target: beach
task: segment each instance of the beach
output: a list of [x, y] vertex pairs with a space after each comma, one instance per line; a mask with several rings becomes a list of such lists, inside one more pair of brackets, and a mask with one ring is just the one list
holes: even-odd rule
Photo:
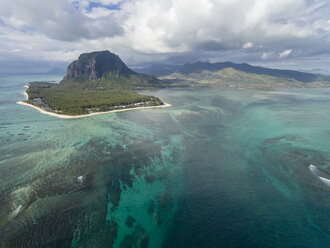
[[80, 115], [76, 115], [74, 116], [59, 114], [47, 111], [46, 111], [43, 109], [23, 101], [20, 101], [16, 103], [22, 105], [26, 106], [31, 107], [39, 111], [40, 113], [48, 115], [59, 118], [66, 119], [75, 119], [87, 117], [97, 115], [111, 113], [117, 112], [121, 112], [133, 110], [148, 109], [157, 108], [161, 108], [170, 107], [171, 105], [172, 104], [164, 103], [164, 105], [156, 106], [138, 107], [123, 109], [113, 110], [102, 112], [96, 112], [88, 114]]

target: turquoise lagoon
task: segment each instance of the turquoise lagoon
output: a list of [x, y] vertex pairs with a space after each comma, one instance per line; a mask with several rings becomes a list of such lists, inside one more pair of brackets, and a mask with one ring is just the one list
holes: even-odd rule
[[61, 80], [58, 76], [27, 75], [15, 76], [1, 75], [0, 83], [0, 247], [200, 247], [329, 247], [330, 239], [330, 164], [330, 89], [282, 89], [270, 92], [229, 90], [210, 88], [168, 89], [151, 92], [173, 106], [168, 108], [138, 110], [100, 115], [79, 119], [61, 119], [41, 114], [37, 110], [15, 103], [23, 98], [24, 85], [35, 80]]

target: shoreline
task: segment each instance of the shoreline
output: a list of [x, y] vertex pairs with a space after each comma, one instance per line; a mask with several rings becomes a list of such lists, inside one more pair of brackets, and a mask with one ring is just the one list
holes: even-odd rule
[[[133, 110], [145, 109], [162, 108], [169, 107], [173, 105], [164, 102], [163, 101], [164, 105], [155, 106], [137, 107], [122, 109], [113, 110], [101, 112], [96, 112], [88, 114], [71, 116], [69, 115], [59, 114], [47, 111], [41, 108], [31, 104], [27, 103], [23, 101], [18, 101], [17, 104], [26, 106], [31, 107], [39, 111], [40, 113], [59, 118], [64, 119], [76, 119], [83, 118], [96, 115], [111, 113], [128, 111]], [[24, 93], [27, 101], [28, 99], [28, 95], [25, 90]], [[28, 88], [28, 85], [25, 85], [26, 88]]]
[[75, 119], [87, 117], [97, 115], [111, 113], [128, 111], [133, 110], [145, 109], [162, 108], [173, 106], [170, 104], [164, 103], [164, 105], [154, 106], [138, 107], [123, 109], [113, 110], [102, 112], [96, 112], [88, 114], [80, 115], [76, 115], [74, 116], [59, 114], [47, 111], [43, 109], [28, 103], [22, 101], [18, 101], [17, 104], [26, 106], [31, 107], [39, 111], [40, 113], [55, 117], [63, 119]]

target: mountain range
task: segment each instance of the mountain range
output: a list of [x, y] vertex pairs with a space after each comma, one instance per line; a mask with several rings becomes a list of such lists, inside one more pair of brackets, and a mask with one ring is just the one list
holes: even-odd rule
[[273, 69], [250, 65], [245, 63], [239, 64], [228, 62], [209, 63], [207, 62], [198, 62], [194, 63], [187, 63], [182, 66], [168, 75], [159, 78], [167, 82], [190, 82], [191, 84], [208, 85], [226, 87], [237, 88], [270, 90], [276, 88], [316, 87], [329, 87], [330, 83], [330, 76], [309, 73], [290, 70]]
[[294, 70], [274, 69], [257, 66], [253, 66], [249, 64], [245, 63], [239, 63], [241, 64], [230, 62], [216, 62], [218, 63], [200, 62], [188, 63], [180, 65], [157, 64], [145, 68], [137, 69], [137, 71], [149, 74], [153, 74], [157, 76], [165, 76], [169, 75], [173, 73], [178, 73], [183, 75], [187, 75], [193, 73], [201, 73], [204, 71], [209, 71], [211, 72], [220, 71], [227, 68], [231, 68], [241, 72], [277, 77], [284, 78], [293, 79], [298, 81], [307, 83], [322, 79], [323, 80], [329, 80], [330, 76], [305, 72], [302, 72]]

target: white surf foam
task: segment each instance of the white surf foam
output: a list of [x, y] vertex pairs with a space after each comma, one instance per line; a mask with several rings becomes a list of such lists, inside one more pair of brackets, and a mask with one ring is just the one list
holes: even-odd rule
[[320, 179], [323, 183], [330, 187], [330, 180], [326, 178], [322, 177], [321, 178], [318, 174], [319, 169], [315, 166], [311, 164], [310, 163], [309, 168], [313, 175]]
[[315, 166], [311, 164], [309, 166], [310, 171], [312, 172], [314, 176], [318, 177], [318, 168]]
[[18, 205], [20, 206], [16, 207], [12, 213], [13, 218], [14, 217], [18, 215], [22, 207], [22, 205]]
[[330, 187], [330, 180], [326, 178], [322, 177], [319, 177], [320, 180], [328, 186]]
[[77, 179], [79, 182], [83, 182], [84, 176], [78, 176]]

